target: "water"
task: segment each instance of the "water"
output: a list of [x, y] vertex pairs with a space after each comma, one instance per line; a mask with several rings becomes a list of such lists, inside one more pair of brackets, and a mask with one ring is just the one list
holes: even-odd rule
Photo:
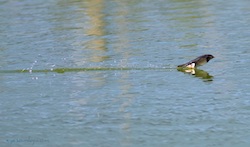
[[[234, 1], [182, 0], [152, 1], [108, 1], [102, 0], [80, 1], [73, 0], [63, 1], [58, 0], [14, 1], [1, 1], [0, 2], [0, 81], [1, 107], [0, 116], [0, 146], [99, 146], [106, 147], [115, 146], [218, 146], [250, 146], [250, 128], [250, 90], [249, 69], [250, 56], [249, 52], [250, 20], [249, 2], [245, 0]], [[216, 57], [198, 70], [190, 73], [176, 70], [176, 66], [208, 52]]]

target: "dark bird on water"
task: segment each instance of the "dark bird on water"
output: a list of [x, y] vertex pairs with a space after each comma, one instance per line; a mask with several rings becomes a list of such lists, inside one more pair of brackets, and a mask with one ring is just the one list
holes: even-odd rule
[[214, 58], [214, 56], [210, 54], [206, 54], [201, 56], [200, 56], [195, 59], [192, 60], [184, 64], [178, 65], [178, 68], [196, 68], [197, 66], [201, 66], [205, 64], [210, 60]]

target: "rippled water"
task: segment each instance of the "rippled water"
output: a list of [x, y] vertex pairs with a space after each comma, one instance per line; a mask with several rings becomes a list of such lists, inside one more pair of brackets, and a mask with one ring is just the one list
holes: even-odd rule
[[[250, 28], [250, 2], [246, 0], [233, 1], [183, 0], [150, 1], [146, 0], [138, 1], [88, 0], [84, 1], [66, 0], [7, 1], [3, 0], [0, 3], [0, 90], [1, 97], [0, 110], [0, 146], [103, 146], [192, 146], [250, 146], [250, 84], [248, 63], [250, 63], [249, 44]], [[178, 71], [175, 66], [207, 53], [212, 54], [216, 57], [200, 69], [190, 72]]]

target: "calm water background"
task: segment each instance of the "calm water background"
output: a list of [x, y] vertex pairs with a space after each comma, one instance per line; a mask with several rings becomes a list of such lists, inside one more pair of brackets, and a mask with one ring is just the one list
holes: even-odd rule
[[[250, 65], [250, 1], [246, 0], [164, 0], [155, 1], [145, 0], [132, 1], [126, 0], [121, 1], [115, 0], [12, 0], [0, 0], [0, 110], [0, 146], [82, 146], [87, 147], [98, 146], [102, 147], [133, 146], [139, 147], [166, 146], [238, 146], [246, 147], [250, 146]], [[213, 54], [216, 58], [202, 68], [202, 75], [210, 74], [210, 78], [177, 71], [175, 66], [206, 53]], [[70, 71], [62, 73], [46, 72], [59, 68], [64, 68]], [[87, 70], [95, 67], [103, 68], [103, 70]], [[29, 70], [30, 72], [21, 72], [15, 70]], [[81, 67], [86, 70], [73, 70]], [[128, 67], [130, 70], [121, 70]]]

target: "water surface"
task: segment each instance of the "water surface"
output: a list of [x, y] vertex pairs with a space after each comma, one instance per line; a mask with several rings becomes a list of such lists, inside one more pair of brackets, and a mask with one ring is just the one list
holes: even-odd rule
[[[96, 146], [145, 146], [246, 146], [250, 146], [250, 100], [249, 59], [250, 13], [249, 2], [245, 0], [234, 1], [182, 0], [150, 1], [146, 0], [136, 1], [122, 1], [88, 0], [84, 1], [68, 0], [2, 1], [0, 3], [0, 91], [1, 97], [0, 110], [0, 146]], [[178, 71], [175, 66], [207, 53], [215, 55], [215, 59], [193, 72]]]

